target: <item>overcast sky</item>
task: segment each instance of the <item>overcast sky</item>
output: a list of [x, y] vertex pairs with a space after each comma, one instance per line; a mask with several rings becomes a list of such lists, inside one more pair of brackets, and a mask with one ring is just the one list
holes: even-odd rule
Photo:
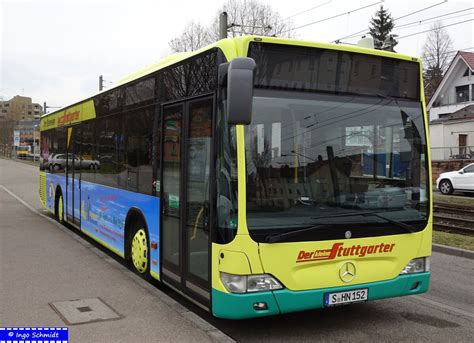
[[[34, 1], [0, 0], [0, 98], [7, 100], [16, 95], [32, 96], [34, 102], [64, 106], [98, 92], [98, 77], [101, 73], [106, 81], [117, 81], [124, 76], [138, 69], [151, 64], [170, 53], [168, 42], [181, 33], [187, 23], [192, 20], [208, 25], [225, 0], [166, 1], [150, 0], [100, 0], [64, 1], [38, 0]], [[285, 18], [320, 4], [328, 3], [316, 9], [291, 18], [295, 27], [343, 13], [378, 2], [378, 0], [272, 0], [267, 2]], [[328, 42], [367, 28], [368, 22], [380, 5], [376, 5], [334, 19], [295, 30], [295, 34], [299, 39]], [[396, 21], [397, 26], [473, 7], [474, 0], [450, 0], [430, 9]], [[444, 0], [385, 0], [384, 5], [395, 18], [439, 3]], [[445, 28], [453, 40], [455, 49], [473, 48], [474, 21]], [[395, 50], [401, 53], [420, 57], [426, 33], [401, 39]], [[443, 24], [447, 25], [474, 18], [474, 11], [470, 10], [442, 18]], [[393, 30], [400, 36], [428, 30], [433, 21]]]

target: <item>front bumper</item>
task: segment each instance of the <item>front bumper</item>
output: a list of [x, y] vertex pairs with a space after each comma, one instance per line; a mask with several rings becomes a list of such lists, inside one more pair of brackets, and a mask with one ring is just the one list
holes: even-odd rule
[[[212, 291], [212, 308], [213, 314], [217, 317], [231, 319], [240, 319], [265, 316], [320, 308], [324, 308], [324, 294], [330, 292], [335, 292], [346, 291], [363, 288], [368, 288], [368, 301], [374, 300], [423, 293], [427, 291], [429, 287], [430, 277], [430, 272], [401, 275], [391, 280], [382, 281], [356, 285], [345, 287], [338, 287], [312, 290], [298, 291], [293, 291], [286, 289], [274, 291], [240, 294], [225, 293], [214, 289]], [[265, 310], [254, 310], [253, 305], [257, 302], [265, 302], [268, 308]]]

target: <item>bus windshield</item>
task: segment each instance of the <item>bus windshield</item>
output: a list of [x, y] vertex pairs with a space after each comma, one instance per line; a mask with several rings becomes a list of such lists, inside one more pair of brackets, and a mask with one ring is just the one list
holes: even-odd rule
[[426, 143], [420, 92], [419, 65], [417, 61], [333, 49], [253, 42], [249, 46], [248, 56], [254, 59], [257, 65], [256, 72], [252, 123], [245, 128], [247, 225], [253, 238], [260, 242], [322, 240], [378, 236], [419, 231], [426, 226], [428, 216]]
[[255, 90], [252, 123], [245, 128], [247, 188], [247, 224], [253, 238], [258, 241], [268, 241], [268, 236], [314, 226], [315, 230], [301, 230], [302, 235], [287, 235], [288, 240], [338, 239], [339, 231], [354, 228], [353, 237], [401, 233], [404, 223], [414, 231], [423, 230], [427, 220], [427, 182], [426, 147], [421, 102], [398, 100], [394, 98], [345, 95], [326, 95], [272, 90]]

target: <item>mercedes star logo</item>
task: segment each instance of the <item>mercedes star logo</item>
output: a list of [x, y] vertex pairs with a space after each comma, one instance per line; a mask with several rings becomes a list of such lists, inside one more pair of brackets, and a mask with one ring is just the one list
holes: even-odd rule
[[356, 269], [355, 265], [351, 262], [347, 262], [343, 264], [339, 270], [339, 276], [342, 281], [346, 283], [347, 283], [353, 280], [356, 274]]

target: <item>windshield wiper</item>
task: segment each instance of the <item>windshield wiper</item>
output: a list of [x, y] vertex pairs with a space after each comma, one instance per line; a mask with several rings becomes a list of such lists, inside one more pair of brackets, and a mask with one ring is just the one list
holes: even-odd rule
[[400, 221], [388, 218], [384, 216], [379, 213], [375, 212], [371, 213], [362, 213], [362, 215], [369, 215], [377, 217], [383, 219], [392, 224], [396, 225], [396, 226], [405, 230], [410, 233], [412, 233], [416, 231], [416, 228], [413, 226]]
[[342, 213], [338, 214], [334, 214], [326, 216], [315, 217], [311, 217], [311, 219], [324, 219], [331, 218], [344, 217], [362, 215], [368, 215], [380, 212], [378, 211], [359, 211], [361, 212]]
[[265, 240], [266, 242], [271, 243], [282, 241], [285, 238], [302, 233], [312, 231], [319, 228], [324, 227], [328, 227], [328, 225], [324, 225], [323, 224], [319, 225], [316, 225], [307, 227], [300, 229], [288, 231], [283, 233], [273, 234], [268, 235]]

